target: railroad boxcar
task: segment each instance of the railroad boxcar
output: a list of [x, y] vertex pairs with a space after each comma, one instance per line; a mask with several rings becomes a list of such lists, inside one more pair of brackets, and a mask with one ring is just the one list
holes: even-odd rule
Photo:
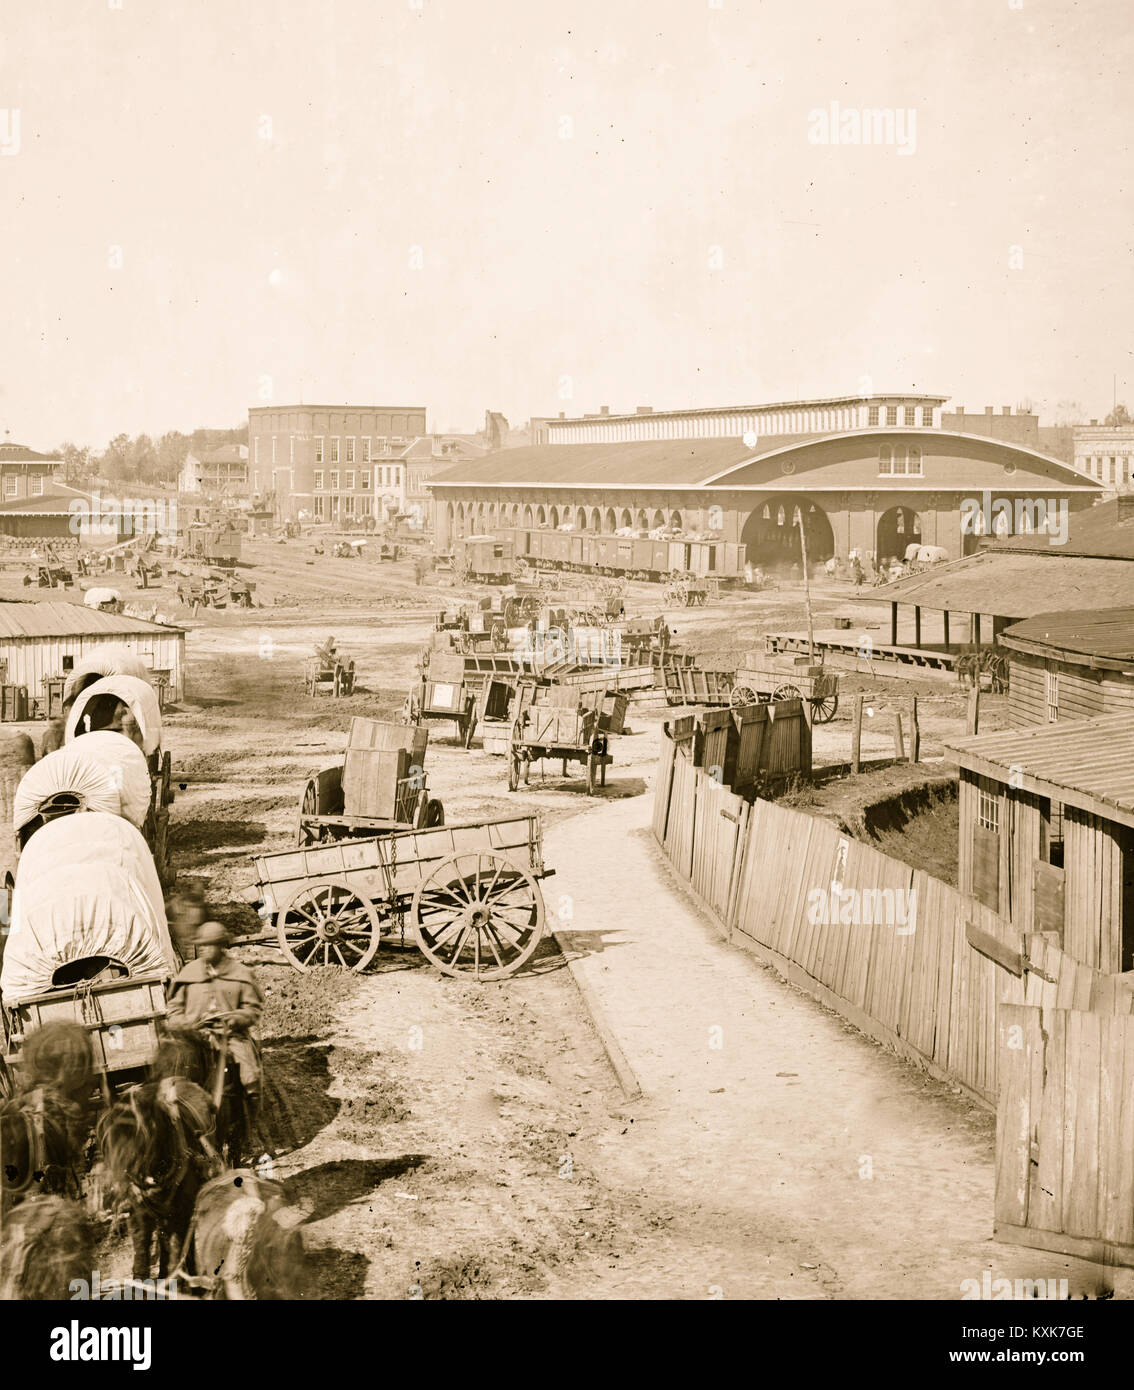
[[511, 579], [514, 565], [514, 544], [511, 539], [494, 536], [479, 535], [458, 538], [454, 541], [453, 554], [454, 571], [460, 578], [507, 584]]

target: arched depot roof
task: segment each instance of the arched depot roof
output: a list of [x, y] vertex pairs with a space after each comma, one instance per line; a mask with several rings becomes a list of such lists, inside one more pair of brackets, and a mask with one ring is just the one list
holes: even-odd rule
[[899, 473], [880, 476], [875, 468], [861, 482], [863, 488], [895, 487], [943, 491], [985, 484], [1016, 492], [1039, 479], [1063, 492], [1099, 493], [1102, 485], [1075, 470], [1070, 464], [1022, 445], [979, 435], [915, 427], [887, 427], [840, 432], [765, 436], [753, 447], [738, 438], [657, 440], [627, 443], [545, 445], [501, 450], [434, 475], [430, 486], [474, 491], [491, 488], [686, 489], [785, 488], [845, 490], [849, 485], [845, 472], [826, 480], [818, 477], [824, 461], [840, 467], [853, 460], [874, 460], [886, 444], [919, 448], [927, 464], [935, 458], [967, 458], [987, 466], [968, 478]]

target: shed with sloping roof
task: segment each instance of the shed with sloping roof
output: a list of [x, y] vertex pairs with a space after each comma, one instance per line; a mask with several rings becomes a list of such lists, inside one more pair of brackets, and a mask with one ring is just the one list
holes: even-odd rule
[[129, 616], [89, 609], [78, 603], [49, 601], [41, 602], [0, 602], [0, 659], [6, 666], [5, 682], [26, 687], [30, 699], [45, 700], [47, 679], [66, 675], [85, 658], [105, 648], [124, 648], [137, 657], [152, 676], [151, 683], [164, 682], [170, 699], [177, 701], [184, 697], [185, 629]]
[[1134, 969], [1134, 728], [1125, 714], [1090, 720], [1061, 722], [955, 740], [946, 750], [960, 766], [958, 887], [1010, 920], [1023, 932], [1051, 932], [1068, 955], [1107, 974]]
[[1009, 711], [1012, 725], [1031, 725], [1124, 713], [1134, 724], [1134, 606], [1046, 612], [1008, 627], [999, 636], [1007, 653], [1009, 670]]

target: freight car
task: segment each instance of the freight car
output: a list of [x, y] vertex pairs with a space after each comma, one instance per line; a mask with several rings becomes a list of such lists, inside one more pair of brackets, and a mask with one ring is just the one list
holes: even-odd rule
[[452, 559], [453, 571], [459, 583], [477, 579], [485, 582], [506, 583], [511, 581], [514, 562], [514, 543], [511, 536], [504, 534], [498, 536], [481, 535], [457, 538], [454, 542]]
[[720, 540], [662, 539], [547, 530], [515, 529], [500, 534], [510, 536], [517, 561], [542, 570], [566, 570], [661, 582], [679, 575], [739, 582], [745, 578], [745, 545]]

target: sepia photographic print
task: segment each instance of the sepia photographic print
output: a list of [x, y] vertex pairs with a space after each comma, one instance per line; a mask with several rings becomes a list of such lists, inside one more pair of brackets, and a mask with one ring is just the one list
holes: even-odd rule
[[[51, 1303], [25, 1331], [30, 1364], [104, 1363], [164, 1374], [218, 1316], [158, 1304], [321, 1301], [333, 1318], [321, 1355], [351, 1342], [351, 1301], [776, 1303], [785, 1342], [824, 1358], [826, 1336], [915, 1303], [910, 1367], [1087, 1363], [1134, 1284], [1134, 417], [1130, 166], [1132, 10], [1120, 0], [200, 0], [7, 0], [0, 9], [0, 294], [6, 331], [0, 378], [0, 1300]], [[286, 1374], [296, 1317], [285, 1307], [243, 1314]]]

